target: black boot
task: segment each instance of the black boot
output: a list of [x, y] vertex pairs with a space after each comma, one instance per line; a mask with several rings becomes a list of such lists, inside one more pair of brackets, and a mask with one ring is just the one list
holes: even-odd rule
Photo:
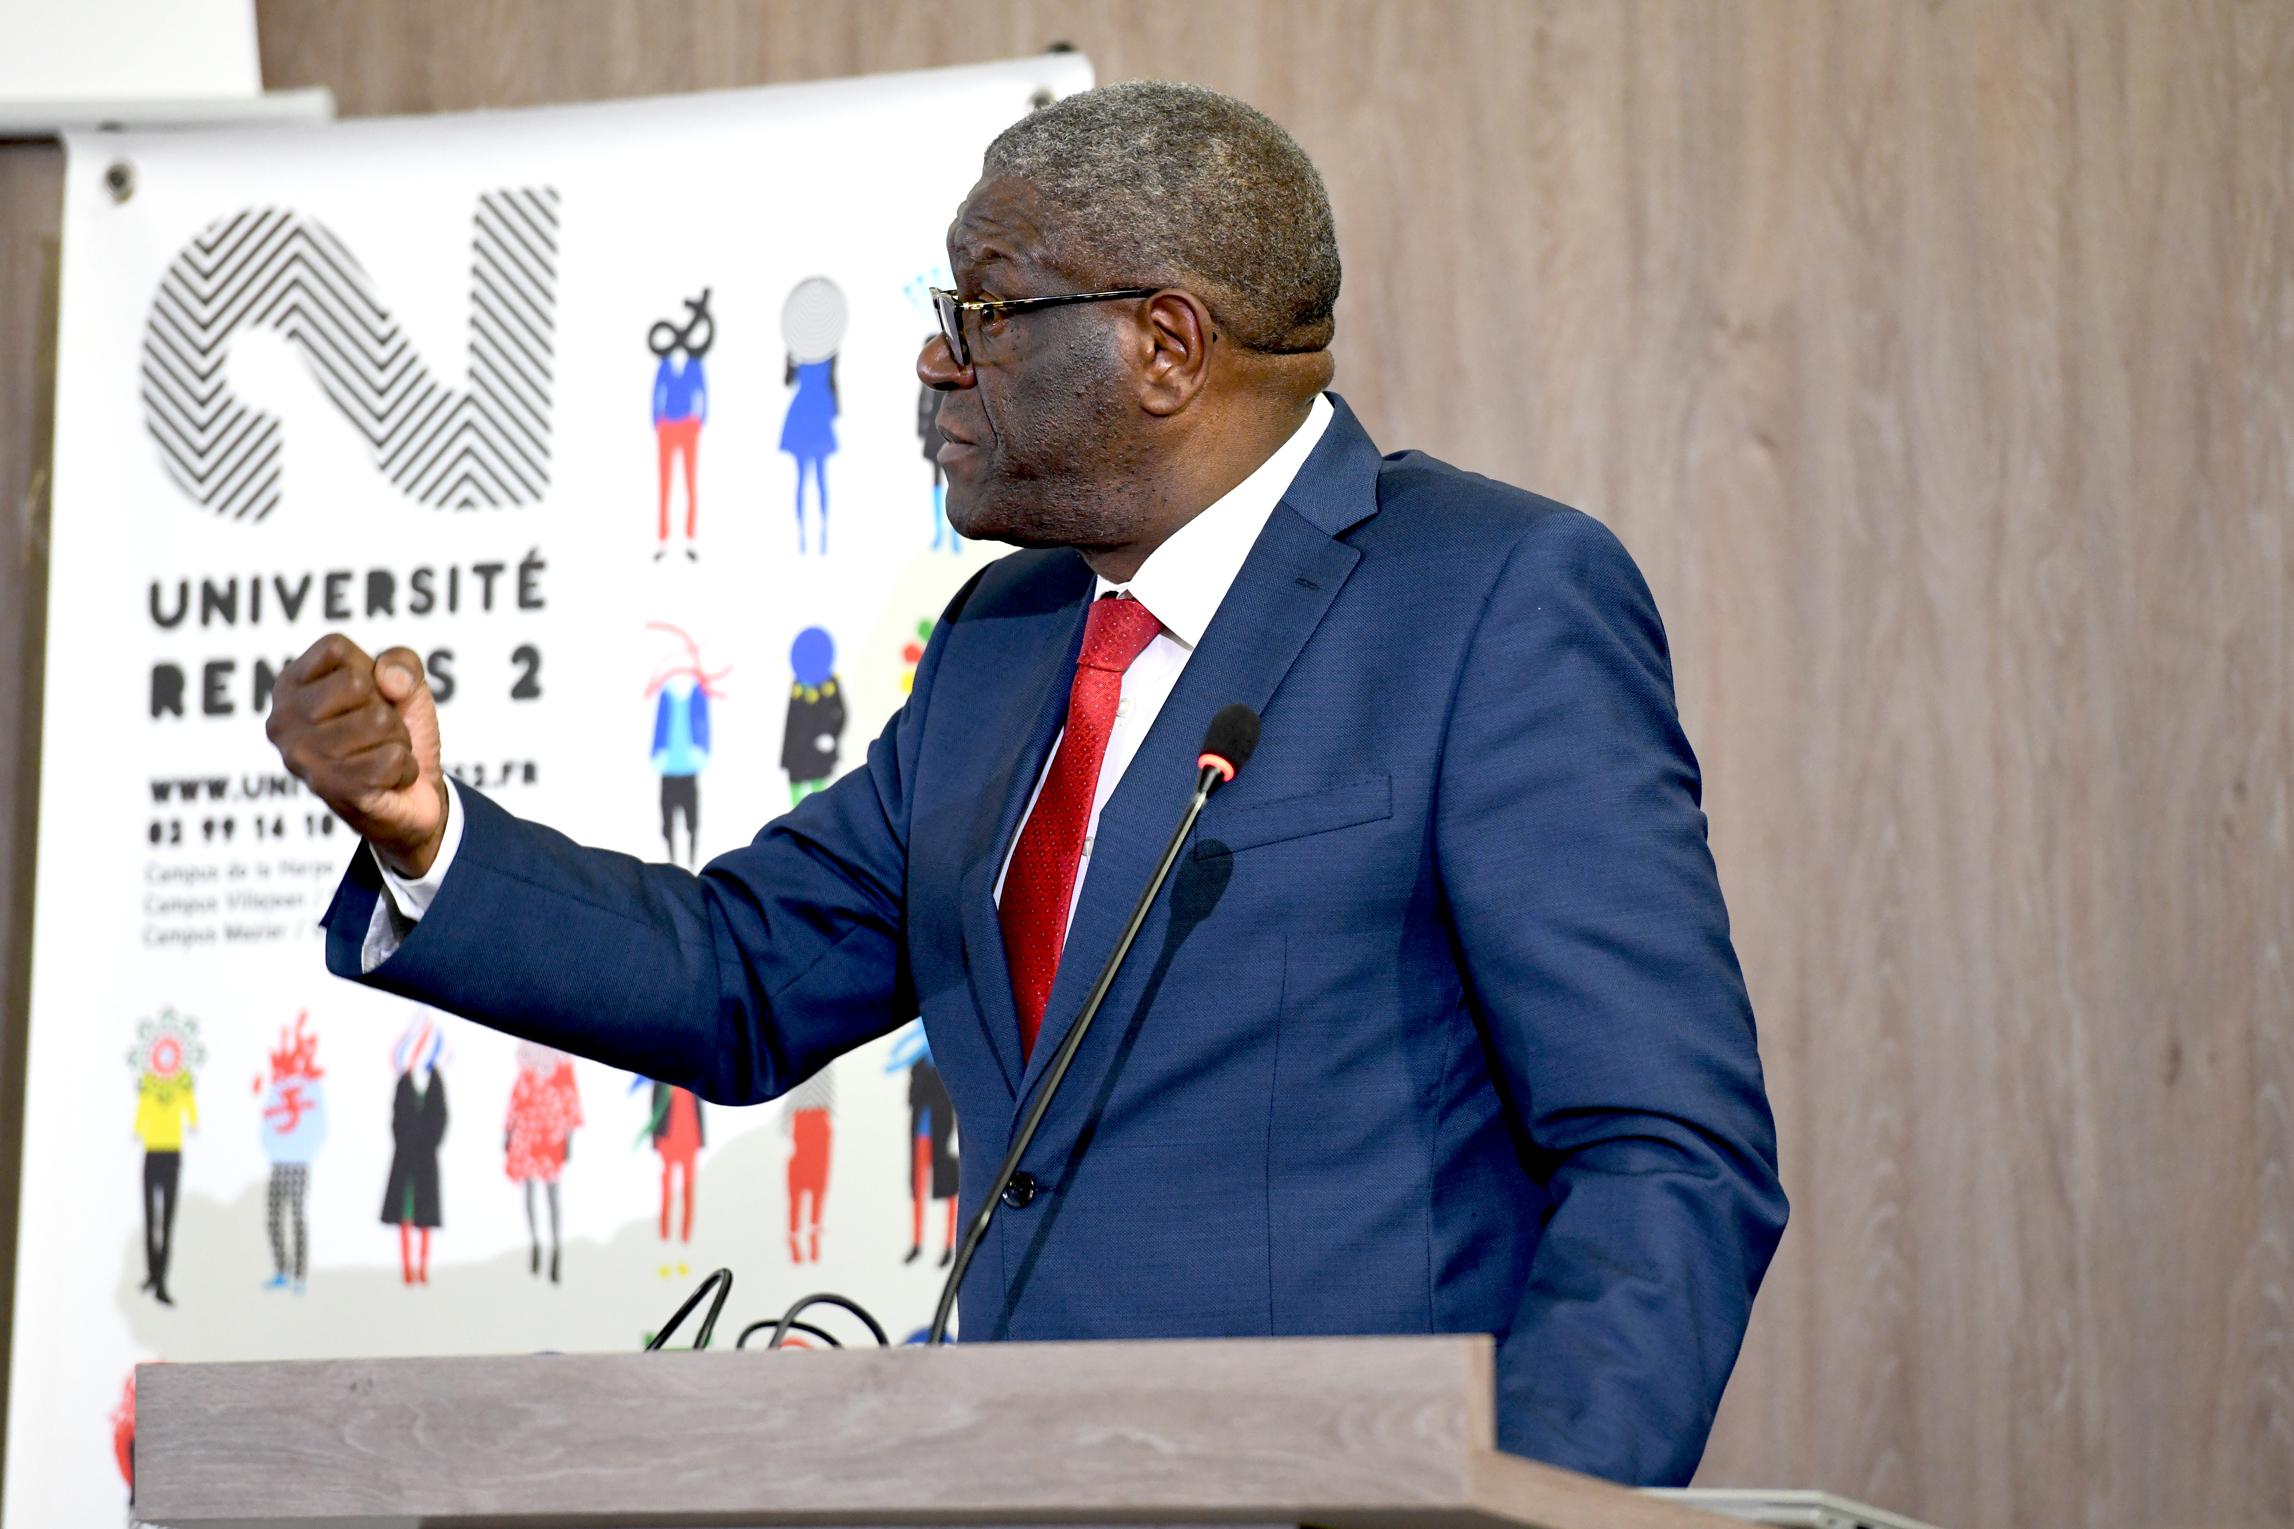
[[921, 1255], [921, 1244], [915, 1244], [901, 1261], [905, 1264], [914, 1264]]
[[532, 1275], [538, 1276], [540, 1272], [541, 1253], [538, 1242], [532, 1245], [530, 1255], [530, 1271]]
[[552, 1284], [560, 1284], [560, 1261], [562, 1249], [554, 1245], [550, 1255], [549, 1274], [549, 1279]]

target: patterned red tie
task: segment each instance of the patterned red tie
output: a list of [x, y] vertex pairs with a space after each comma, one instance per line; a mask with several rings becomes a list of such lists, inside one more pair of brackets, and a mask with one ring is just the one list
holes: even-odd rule
[[1064, 734], [1006, 872], [998, 913], [1019, 1017], [1023, 1058], [1031, 1054], [1054, 983], [1100, 770], [1120, 699], [1122, 675], [1160, 632], [1159, 621], [1137, 600], [1109, 595], [1092, 603], [1072, 685]]

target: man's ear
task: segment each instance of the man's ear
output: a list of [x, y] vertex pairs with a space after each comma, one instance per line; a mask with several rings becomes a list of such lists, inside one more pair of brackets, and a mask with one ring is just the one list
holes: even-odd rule
[[1140, 378], [1141, 404], [1148, 414], [1172, 416], [1185, 409], [1208, 384], [1212, 346], [1216, 341], [1215, 321], [1207, 305], [1191, 293], [1169, 288], [1146, 300], [1138, 333], [1145, 356]]

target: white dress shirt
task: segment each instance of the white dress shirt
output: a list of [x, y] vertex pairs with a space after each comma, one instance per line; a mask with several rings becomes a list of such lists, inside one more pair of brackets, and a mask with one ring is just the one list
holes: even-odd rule
[[[1334, 417], [1328, 398], [1317, 395], [1302, 426], [1244, 480], [1181, 527], [1150, 554], [1126, 585], [1097, 578], [1092, 598], [1112, 592], [1130, 594], [1158, 619], [1162, 630], [1123, 675], [1117, 711], [1099, 773], [1069, 911], [1070, 923], [1084, 884], [1100, 813], [1111, 797], [1277, 505]], [[396, 950], [410, 924], [420, 920], [447, 874], [462, 837], [463, 817], [456, 790], [449, 790], [447, 819], [437, 857], [422, 878], [404, 878], [381, 866], [388, 899], [378, 899], [362, 950], [362, 969], [371, 970]], [[1016, 831], [994, 888], [997, 901], [1019, 836]], [[1029, 800], [1029, 815], [1050, 771], [1049, 758]]]

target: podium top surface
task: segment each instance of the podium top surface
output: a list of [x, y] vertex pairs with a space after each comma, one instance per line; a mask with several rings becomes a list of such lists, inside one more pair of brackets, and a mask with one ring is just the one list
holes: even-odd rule
[[1693, 1529], [1727, 1520], [1495, 1451], [1490, 1339], [1446, 1337], [962, 1344], [940, 1349], [804, 1350], [148, 1365], [138, 1369], [137, 1514], [174, 1529], [447, 1525], [624, 1529], [767, 1524], [1314, 1524], [1334, 1529], [1529, 1526], [1533, 1529]]

